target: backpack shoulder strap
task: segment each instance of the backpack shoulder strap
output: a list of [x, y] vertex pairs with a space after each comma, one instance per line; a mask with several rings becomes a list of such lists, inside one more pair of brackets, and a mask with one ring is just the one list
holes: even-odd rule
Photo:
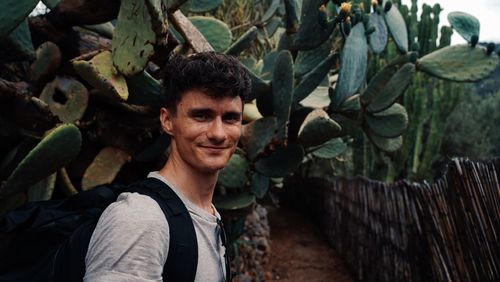
[[131, 191], [149, 196], [157, 202], [164, 213], [169, 225], [170, 239], [168, 256], [164, 267], [162, 276], [164, 281], [194, 281], [196, 273], [198, 261], [198, 250], [196, 234], [191, 217], [187, 209], [181, 200], [173, 190], [166, 184], [162, 181], [155, 178], [148, 178], [132, 186]]

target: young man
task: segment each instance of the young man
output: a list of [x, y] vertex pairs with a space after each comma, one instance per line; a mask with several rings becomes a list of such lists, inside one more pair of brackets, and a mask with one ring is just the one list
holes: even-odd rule
[[[174, 56], [167, 65], [164, 81], [166, 92], [166, 107], [161, 109], [160, 120], [163, 130], [171, 136], [171, 149], [167, 162], [160, 171], [150, 173], [148, 177], [159, 179], [171, 187], [187, 208], [192, 219], [196, 235], [198, 250], [198, 264], [194, 281], [224, 281], [226, 268], [224, 261], [225, 249], [221, 244], [218, 222], [220, 216], [212, 204], [212, 198], [219, 171], [225, 166], [234, 152], [241, 134], [241, 123], [244, 97], [250, 92], [250, 80], [248, 75], [235, 58], [211, 52], [194, 54], [190, 57]], [[122, 193], [115, 202], [104, 211], [92, 236], [86, 258], [86, 272], [84, 281], [162, 281], [162, 271], [169, 252], [169, 225], [159, 205], [150, 197], [136, 193]]]

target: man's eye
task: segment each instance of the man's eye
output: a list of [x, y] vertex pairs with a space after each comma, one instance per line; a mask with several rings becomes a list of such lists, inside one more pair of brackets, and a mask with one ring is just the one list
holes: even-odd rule
[[208, 115], [204, 113], [198, 113], [194, 115], [194, 118], [198, 121], [205, 121], [209, 119], [209, 115]]
[[239, 115], [229, 115], [224, 118], [225, 121], [229, 123], [235, 123], [240, 122], [241, 118], [241, 116]]

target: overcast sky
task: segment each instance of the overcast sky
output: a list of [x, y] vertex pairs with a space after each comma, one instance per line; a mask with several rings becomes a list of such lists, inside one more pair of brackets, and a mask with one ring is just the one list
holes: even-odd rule
[[[423, 3], [426, 3], [432, 6], [436, 3], [440, 4], [443, 10], [440, 15], [440, 24], [450, 25], [447, 19], [448, 13], [455, 11], [460, 11], [468, 13], [479, 19], [480, 23], [480, 33], [479, 40], [482, 42], [491, 42], [500, 43], [500, 0], [422, 0], [418, 0], [419, 10], [419, 15]], [[452, 37], [452, 44], [458, 44], [465, 43], [465, 40], [455, 31]], [[411, 0], [402, 0], [402, 3], [411, 6]]]

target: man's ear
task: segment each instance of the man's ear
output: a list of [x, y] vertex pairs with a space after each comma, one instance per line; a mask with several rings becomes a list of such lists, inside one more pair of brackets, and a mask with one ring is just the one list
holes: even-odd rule
[[171, 112], [167, 109], [163, 107], [160, 110], [160, 120], [163, 131], [170, 135], [173, 135], [173, 129], [172, 120], [173, 116]]

